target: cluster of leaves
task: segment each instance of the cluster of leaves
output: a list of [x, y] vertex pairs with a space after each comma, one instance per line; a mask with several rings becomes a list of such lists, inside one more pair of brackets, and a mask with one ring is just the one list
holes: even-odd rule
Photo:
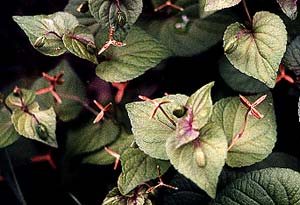
[[[292, 169], [276, 168], [268, 168], [243, 174], [219, 192], [221, 174], [225, 167], [238, 168], [253, 165], [264, 160], [271, 154], [276, 142], [277, 127], [271, 90], [280, 79], [286, 79], [284, 69], [293, 70], [296, 79], [289, 78], [289, 82], [296, 85], [300, 74], [298, 32], [287, 29], [292, 27], [297, 16], [297, 1], [276, 1], [283, 12], [258, 11], [251, 18], [245, 0], [226, 1], [208, 0], [166, 2], [155, 0], [151, 2], [155, 8], [153, 18], [143, 14], [143, 2], [139, 0], [110, 1], [98, 0], [70, 0], [64, 11], [60, 11], [49, 15], [23, 16], [13, 16], [14, 20], [23, 30], [36, 50], [48, 56], [59, 56], [65, 53], [70, 53], [94, 65], [96, 79], [104, 84], [96, 88], [112, 97], [110, 86], [118, 88], [114, 103], [109, 102], [111, 97], [104, 98], [87, 96], [87, 87], [79, 78], [68, 61], [64, 59], [58, 66], [38, 79], [26, 88], [16, 87], [8, 96], [1, 96], [0, 126], [1, 134], [0, 147], [10, 146], [22, 136], [45, 144], [55, 148], [59, 146], [56, 134], [56, 124], [69, 122], [79, 117], [82, 112], [88, 111], [97, 117], [89, 116], [78, 126], [66, 131], [66, 139], [64, 159], [66, 165], [75, 158], [84, 163], [100, 165], [115, 164], [115, 170], [121, 161], [121, 171], [116, 187], [111, 190], [102, 204], [151, 204], [151, 197], [155, 196], [157, 187], [171, 188], [176, 194], [175, 198], [188, 193], [181, 193], [179, 187], [163, 183], [162, 175], [172, 168], [199, 188], [212, 204], [252, 203], [254, 201], [261, 204], [298, 203], [300, 194], [300, 174]], [[203, 52], [223, 41], [224, 55], [219, 63], [220, 73], [225, 82], [234, 90], [247, 96], [229, 96], [219, 99], [211, 95], [215, 81], [207, 83], [189, 96], [181, 93], [170, 94], [154, 99], [141, 95], [128, 99], [122, 99], [127, 84], [143, 75], [148, 70], [159, 65], [166, 58], [180, 56], [192, 56]], [[233, 22], [240, 18], [233, 9], [240, 5], [244, 6], [248, 19], [247, 23]], [[157, 177], [160, 183], [151, 187]], [[93, 108], [94, 104], [100, 109], [99, 113]]]

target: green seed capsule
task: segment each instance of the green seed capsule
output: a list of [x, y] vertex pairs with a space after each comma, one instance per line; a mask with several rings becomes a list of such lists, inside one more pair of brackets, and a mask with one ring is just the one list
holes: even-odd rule
[[205, 155], [202, 149], [200, 148], [202, 147], [196, 147], [194, 154], [194, 157], [196, 162], [199, 167], [203, 167], [207, 164], [206, 163]]
[[230, 41], [225, 42], [224, 48], [224, 52], [227, 54], [231, 54], [237, 47], [238, 45], [236, 36], [233, 37], [228, 40]]
[[173, 110], [173, 114], [178, 118], [180, 118], [184, 116], [186, 112], [187, 109], [183, 106], [179, 106], [177, 107]]
[[35, 128], [38, 135], [42, 140], [47, 140], [49, 136], [49, 134], [46, 126], [40, 123], [38, 124], [37, 124]]

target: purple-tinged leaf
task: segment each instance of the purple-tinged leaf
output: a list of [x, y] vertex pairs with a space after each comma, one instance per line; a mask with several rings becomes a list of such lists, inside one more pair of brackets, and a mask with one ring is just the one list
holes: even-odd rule
[[191, 108], [188, 108], [187, 115], [184, 117], [178, 120], [177, 124], [176, 135], [178, 142], [176, 148], [178, 148], [183, 145], [195, 139], [199, 136], [199, 130], [193, 128], [192, 121], [193, 123], [193, 112]]
[[291, 20], [295, 20], [297, 16], [297, 0], [277, 0], [277, 1], [280, 6], [282, 10]]

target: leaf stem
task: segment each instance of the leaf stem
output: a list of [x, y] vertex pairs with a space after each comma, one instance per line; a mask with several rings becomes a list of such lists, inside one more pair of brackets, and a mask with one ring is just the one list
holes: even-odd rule
[[81, 104], [82, 104], [83, 107], [95, 115], [98, 115], [98, 112], [94, 109], [88, 105], [89, 104], [79, 98], [78, 96], [64, 94], [60, 93], [61, 97], [64, 98], [75, 101]]
[[242, 0], [244, 9], [245, 9], [246, 14], [251, 25], [252, 25], [252, 19], [249, 12], [246, 2], [246, 0]]
[[116, 0], [117, 12], [121, 11], [120, 2], [119, 0]]
[[16, 86], [14, 90], [14, 94], [15, 92], [18, 96], [20, 100], [21, 106], [22, 107], [20, 107], [23, 112], [29, 114], [31, 117], [32, 115], [32, 117], [37, 124], [41, 124], [40, 123], [36, 116], [34, 115], [36, 114], [31, 113], [28, 108], [27, 105], [25, 105], [22, 95], [22, 93], [19, 87]]
[[249, 114], [250, 114], [250, 108], [246, 113], [244, 117], [244, 120], [241, 128], [239, 132], [232, 140], [230, 144], [227, 149], [227, 151], [231, 150], [231, 149], [235, 144], [242, 136], [245, 130]]

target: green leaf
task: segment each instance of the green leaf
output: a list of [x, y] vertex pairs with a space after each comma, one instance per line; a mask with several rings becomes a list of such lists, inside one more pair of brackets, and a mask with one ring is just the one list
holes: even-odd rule
[[17, 140], [19, 139], [20, 135], [16, 131], [11, 120], [11, 115], [9, 111], [5, 108], [3, 106], [0, 110], [0, 148], [3, 148], [12, 144]]
[[270, 204], [270, 205], [281, 204], [299, 204], [300, 200], [300, 174], [297, 172], [290, 169], [282, 168], [268, 168], [257, 171], [250, 172], [235, 181], [227, 186], [221, 193], [219, 193], [214, 203], [211, 203], [217, 205], [226, 204], [234, 204], [238, 205], [243, 204], [255, 204], [259, 205], [261, 204], [265, 205]]
[[177, 121], [176, 128], [176, 137], [178, 141], [177, 148], [196, 139], [199, 135], [199, 131], [208, 121], [210, 117], [213, 108], [211, 96], [211, 89], [214, 84], [214, 81], [203, 86], [190, 96], [185, 106], [188, 109], [185, 115]]
[[297, 57], [300, 56], [300, 36], [297, 36], [288, 46], [286, 52], [285, 52], [283, 60], [285, 67], [293, 71], [298, 75], [300, 74], [300, 59]]
[[29, 112], [24, 112], [23, 110], [19, 109], [14, 110], [12, 114], [11, 119], [17, 132], [21, 135], [27, 138], [39, 141], [53, 147], [57, 147], [56, 136], [56, 115], [52, 107], [47, 110], [40, 110], [38, 104], [35, 102], [28, 106], [27, 107]]
[[234, 168], [231, 168], [227, 166], [223, 168], [222, 172], [219, 178], [218, 189], [218, 190], [222, 190], [223, 189], [230, 183], [239, 178], [243, 176], [249, 172], [272, 167], [277, 168], [288, 168], [299, 172], [300, 170], [300, 162], [298, 158], [297, 160], [297, 157], [281, 152], [272, 152], [267, 158], [250, 166], [243, 167], [238, 169]]
[[216, 10], [206, 11], [205, 8], [206, 4], [206, 0], [199, 0], [199, 10], [200, 18], [203, 19], [211, 15], [216, 12]]
[[166, 197], [164, 200], [163, 204], [166, 205], [184, 205], [182, 204], [196, 205], [203, 204], [203, 196], [195, 192], [187, 191], [181, 191], [174, 193], [171, 195]]
[[300, 170], [300, 160], [295, 156], [282, 152], [272, 152], [267, 158], [261, 161], [250, 166], [244, 167], [245, 171], [247, 172], [261, 169], [273, 167], [282, 168], [287, 168], [292, 169], [299, 172]]
[[207, 11], [214, 11], [221, 10], [227, 8], [232, 7], [240, 3], [242, 1], [240, 0], [206, 0], [206, 2], [204, 10]]
[[153, 36], [157, 36], [157, 38], [173, 52], [175, 56], [193, 56], [207, 50], [222, 40], [222, 35], [226, 29], [227, 25], [233, 22], [233, 16], [228, 14], [224, 13], [217, 13], [208, 17], [204, 19], [195, 18], [191, 18], [190, 20], [184, 29], [176, 28], [177, 23], [182, 21], [182, 17], [171, 17], [164, 21], [159, 22], [161, 28], [158, 34]]
[[166, 161], [155, 159], [147, 155], [137, 148], [127, 148], [121, 156], [122, 173], [119, 178], [118, 183], [118, 187], [120, 191], [123, 195], [127, 194], [140, 184], [148, 181], [152, 179], [158, 178], [158, 173], [157, 166], [159, 166], [161, 170], [161, 174], [163, 174], [169, 169], [170, 163]]
[[116, 139], [119, 134], [120, 130], [118, 126], [111, 120], [106, 119], [98, 123], [94, 124], [90, 121], [81, 124], [72, 129], [68, 130], [67, 134], [66, 147], [66, 156], [70, 158], [75, 156], [92, 154], [101, 151], [107, 145], [111, 143]]
[[[276, 131], [277, 128], [273, 104], [272, 94], [269, 92], [267, 98], [262, 103], [255, 107], [260, 113], [264, 115], [263, 119], [258, 119], [251, 115], [248, 118], [245, 129], [241, 137], [229, 151], [227, 156], [226, 163], [232, 167], [238, 167], [251, 165], [264, 159], [271, 153], [275, 145], [277, 132]], [[240, 131], [243, 125], [247, 108], [243, 104], [238, 97], [227, 97], [229, 98], [224, 98], [215, 103], [211, 120], [216, 123], [221, 127], [222, 127], [229, 143], [233, 140]], [[248, 101], [252, 103], [260, 97], [260, 95], [254, 95], [250, 96], [247, 96]]]
[[[166, 145], [166, 151], [172, 165], [181, 173], [186, 177], [190, 179], [195, 183], [211, 197], [214, 198], [216, 193], [218, 178], [225, 163], [226, 156], [227, 150], [227, 143], [226, 138], [221, 128], [212, 123], [209, 123], [203, 127], [200, 131], [200, 135], [199, 139], [183, 146], [176, 148], [177, 143], [175, 137], [168, 137]], [[200, 144], [200, 148], [204, 155], [205, 163], [200, 165], [197, 161], [197, 153], [199, 150], [199, 142]]]
[[219, 72], [226, 84], [234, 90], [241, 93], [245, 93], [254, 94], [268, 91], [269, 89], [265, 84], [258, 80], [252, 77], [241, 72], [233, 66], [225, 56], [220, 59], [219, 64]]
[[66, 12], [57, 12], [49, 15], [22, 16], [13, 16], [13, 20], [23, 29], [25, 33], [28, 37], [32, 46], [40, 52], [46, 55], [53, 56], [57, 56], [62, 54], [66, 52], [66, 49], [62, 41], [62, 38], [64, 34], [78, 26], [79, 24], [76, 18], [72, 15]]
[[111, 60], [101, 62], [96, 69], [96, 74], [102, 79], [109, 82], [122, 82], [130, 80], [135, 78], [143, 74], [144, 72], [160, 63], [163, 60], [170, 56], [170, 53], [165, 46], [161, 45], [158, 41], [141, 29], [137, 27], [133, 27], [130, 31], [128, 35], [124, 41], [127, 45], [123, 47], [112, 47], [108, 49], [111, 51], [106, 57]]
[[[168, 158], [165, 148], [166, 139], [172, 136], [175, 137], [176, 135], [175, 127], [159, 109], [153, 118], [149, 119], [153, 110], [155, 107], [153, 103], [144, 101], [134, 102], [126, 104], [126, 109], [128, 113], [132, 127], [132, 131], [134, 135], [134, 138], [139, 148], [147, 154], [154, 158], [165, 160], [169, 159]], [[162, 98], [154, 99], [158, 102], [165, 101], [170, 101], [170, 103], [163, 104], [161, 106], [171, 119], [176, 122], [177, 118], [173, 114], [174, 110], [185, 105], [188, 97], [184, 95], [176, 94], [178, 95], [169, 95]]]
[[[86, 93], [85, 86], [74, 71], [67, 60], [62, 60], [55, 68], [48, 73], [48, 74], [52, 76], [56, 75], [61, 72], [65, 72], [63, 77], [64, 83], [56, 86], [56, 90], [58, 94], [62, 100], [62, 104], [57, 104], [51, 93], [47, 93], [37, 96], [37, 101], [42, 108], [47, 108], [53, 106], [55, 111], [60, 119], [63, 121], [68, 121], [76, 118], [81, 111], [83, 106]], [[31, 89], [36, 90], [43, 88], [49, 87], [50, 83], [43, 78], [39, 78], [41, 79], [36, 80], [31, 87]]]
[[[129, 134], [124, 131], [120, 133], [120, 135], [115, 141], [110, 144], [107, 145], [110, 149], [119, 154], [122, 155], [123, 152], [130, 147], [130, 146], [134, 140], [133, 135], [131, 134]], [[109, 154], [108, 153], [108, 152], [103, 149], [102, 150], [92, 153], [84, 158], [82, 161], [84, 163], [94, 164], [103, 165], [111, 164], [115, 162], [115, 158]]]
[[62, 39], [65, 47], [72, 53], [77, 56], [84, 59], [88, 60], [95, 64], [98, 64], [96, 53], [96, 47], [94, 41], [94, 37], [91, 33], [87, 27], [80, 25], [75, 28], [72, 32], [64, 34]]
[[253, 18], [252, 29], [249, 30], [241, 24], [236, 22], [227, 27], [223, 37], [224, 43], [223, 43], [225, 54], [226, 56], [236, 69], [265, 83], [268, 87], [273, 88], [275, 85], [279, 65], [286, 49], [287, 39], [287, 32], [284, 24], [280, 17], [272, 13], [266, 11], [256, 12]]
[[21, 97], [16, 93], [17, 94], [13, 93], [9, 94], [5, 100], [6, 105], [12, 109], [20, 109], [22, 106], [22, 101], [25, 106], [31, 105], [35, 100], [36, 96], [35, 92], [33, 90], [21, 89], [20, 88]]
[[88, 2], [87, 0], [69, 0], [67, 5], [65, 6], [64, 11], [69, 13], [75, 16], [77, 19], [80, 25], [83, 25], [89, 28], [90, 31], [94, 34], [100, 30], [101, 25], [98, 24], [98, 23], [92, 15], [89, 9]]
[[144, 193], [146, 192], [146, 189], [142, 186], [137, 189], [133, 190], [133, 191], [126, 195], [122, 195], [118, 189], [119, 188], [115, 187], [109, 192], [105, 198], [102, 203], [102, 205], [152, 205], [152, 203], [150, 199], [148, 199], [148, 194]]
[[297, 0], [277, 0], [277, 1], [280, 6], [282, 10], [291, 20], [295, 20], [297, 17], [298, 12], [297, 11]]
[[[117, 26], [115, 22], [118, 22], [118, 18], [120, 14], [118, 11], [118, 2], [120, 7], [120, 11], [125, 17], [126, 23], [130, 26], [134, 24], [141, 13], [142, 12], [143, 2], [142, 0], [126, 0], [120, 1], [98, 0], [88, 0], [89, 4], [90, 12], [99, 23], [99, 24], [104, 25], [109, 28], [111, 24], [112, 25]], [[121, 26], [122, 27], [125, 25]]]
[[186, 106], [192, 108], [194, 116], [193, 127], [196, 129], [201, 129], [208, 121], [210, 117], [213, 108], [211, 96], [211, 90], [214, 85], [214, 81], [203, 86], [190, 96], [187, 101]]

